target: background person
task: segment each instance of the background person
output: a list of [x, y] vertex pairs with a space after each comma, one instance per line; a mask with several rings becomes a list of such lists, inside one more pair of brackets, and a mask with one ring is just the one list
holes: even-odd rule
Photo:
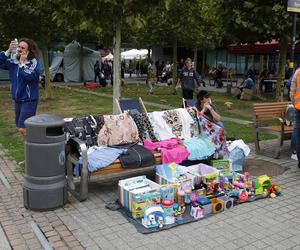
[[9, 72], [11, 83], [11, 94], [15, 104], [15, 123], [23, 140], [25, 136], [25, 126], [24, 121], [28, 118], [35, 115], [37, 107], [39, 96], [39, 85], [40, 69], [40, 65], [37, 59], [38, 57], [38, 48], [36, 44], [33, 40], [27, 38], [23, 38], [19, 41], [18, 48], [18, 55], [16, 60], [12, 60], [9, 58], [12, 51], [16, 49], [17, 45], [14, 41], [11, 42], [6, 52], [2, 51], [0, 54], [0, 66], [1, 68], [9, 70]]
[[240, 86], [239, 88], [241, 92], [237, 95], [237, 98], [240, 99], [241, 97], [241, 95], [244, 89], [252, 89], [253, 91], [257, 88], [256, 87], [254, 80], [254, 76], [252, 74], [248, 74], [246, 79], [244, 81]]
[[221, 63], [219, 63], [216, 69], [215, 76], [215, 80], [214, 78], [216, 88], [222, 88], [223, 86], [222, 80], [223, 72], [223, 67]]
[[155, 75], [153, 67], [155, 66], [153, 66], [153, 62], [150, 58], [147, 62], [147, 75], [146, 84], [148, 88], [147, 95], [152, 95], [154, 90], [153, 84], [156, 82]]
[[295, 124], [295, 131], [293, 131], [294, 136], [296, 136], [296, 150], [298, 162], [298, 167], [300, 168], [299, 160], [300, 158], [300, 68], [298, 68], [295, 72], [292, 79], [290, 89], [290, 97], [291, 101], [295, 108], [296, 115], [295, 116], [296, 119]]
[[97, 60], [94, 66], [94, 76], [95, 74], [94, 79], [94, 81], [95, 83], [98, 77], [99, 81], [100, 83], [100, 70], [101, 72], [99, 61]]
[[[191, 58], [187, 58], [185, 62], [185, 65], [182, 70], [180, 74], [179, 79], [181, 81], [182, 91], [182, 95], [184, 99], [193, 99], [193, 95], [196, 88], [196, 87], [200, 87], [200, 86], [202, 82], [201, 78], [197, 71], [192, 67], [192, 62]], [[195, 86], [195, 82], [196, 84], [198, 86]]]

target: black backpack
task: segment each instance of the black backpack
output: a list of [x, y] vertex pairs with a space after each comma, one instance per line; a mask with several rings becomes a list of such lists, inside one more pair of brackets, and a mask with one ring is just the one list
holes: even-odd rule
[[80, 139], [85, 142], [87, 146], [90, 146], [97, 145], [97, 134], [99, 130], [99, 123], [100, 125], [99, 117], [89, 115], [86, 116], [77, 118], [70, 119], [72, 120], [66, 119], [64, 128], [67, 135], [67, 139], [69, 138], [76, 137]]

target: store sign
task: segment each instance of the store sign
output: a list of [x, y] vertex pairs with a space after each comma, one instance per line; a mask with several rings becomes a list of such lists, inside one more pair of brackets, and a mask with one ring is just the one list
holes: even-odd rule
[[292, 12], [300, 12], [300, 0], [288, 0], [287, 9], [287, 11]]

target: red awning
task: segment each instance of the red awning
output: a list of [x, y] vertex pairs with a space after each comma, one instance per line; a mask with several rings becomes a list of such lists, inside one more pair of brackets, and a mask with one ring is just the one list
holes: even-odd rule
[[[279, 45], [278, 41], [274, 40], [270, 41], [272, 42], [267, 42], [263, 43], [257, 42], [253, 44], [239, 44], [241, 45], [232, 44], [228, 46], [229, 53], [236, 54], [278, 54], [279, 52]], [[300, 44], [296, 43], [295, 49], [295, 53], [300, 53]], [[291, 46], [289, 45], [288, 51], [291, 51]]]

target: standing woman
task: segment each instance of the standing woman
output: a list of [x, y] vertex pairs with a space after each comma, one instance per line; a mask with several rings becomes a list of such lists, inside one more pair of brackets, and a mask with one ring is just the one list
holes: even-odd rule
[[[182, 95], [184, 99], [193, 99], [193, 95], [195, 90], [195, 88], [200, 86], [202, 81], [200, 76], [196, 70], [192, 67], [192, 60], [189, 58], [187, 58], [185, 62], [185, 65], [182, 70], [179, 78], [181, 82], [182, 88]], [[197, 85], [197, 86], [194, 85], [198, 84]]]
[[[11, 82], [11, 94], [15, 104], [15, 123], [21, 137], [23, 140], [25, 137], [25, 126], [24, 121], [28, 118], [35, 115], [37, 107], [39, 96], [39, 85], [40, 69], [40, 65], [37, 59], [38, 57], [38, 48], [35, 42], [31, 39], [26, 38], [22, 38], [18, 45], [13, 41], [11, 42], [7, 51], [2, 51], [0, 54], [0, 66], [1, 68], [9, 70], [9, 74]], [[11, 54], [16, 48], [18, 52], [16, 60], [10, 59]]]
[[154, 90], [153, 84], [156, 82], [155, 75], [153, 67], [153, 63], [152, 59], [148, 59], [147, 62], [147, 75], [146, 84], [148, 88], [147, 93], [147, 95], [152, 95]]

